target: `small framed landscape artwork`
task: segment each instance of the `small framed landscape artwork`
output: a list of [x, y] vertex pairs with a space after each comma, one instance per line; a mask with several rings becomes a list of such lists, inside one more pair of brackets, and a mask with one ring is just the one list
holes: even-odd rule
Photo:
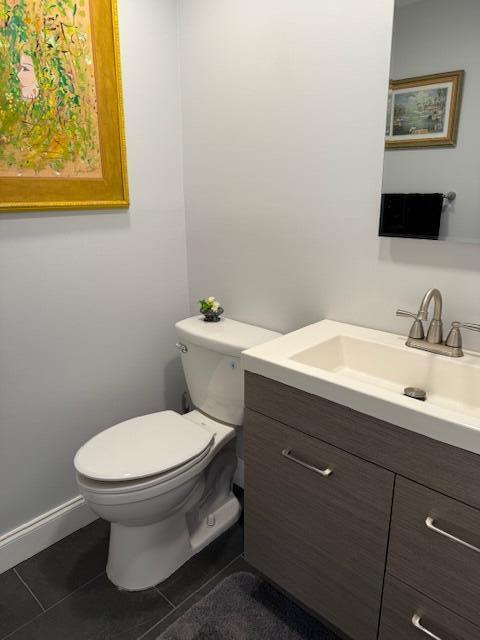
[[116, 1], [112, 0], [0, 0], [0, 211], [128, 207], [128, 189]]
[[437, 146], [455, 146], [457, 139], [464, 71], [456, 71], [445, 73], [404, 79], [391, 82], [388, 100], [386, 132], [386, 148], [426, 147]]

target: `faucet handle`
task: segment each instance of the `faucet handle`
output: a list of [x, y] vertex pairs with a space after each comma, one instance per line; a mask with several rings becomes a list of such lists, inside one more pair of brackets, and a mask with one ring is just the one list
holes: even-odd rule
[[414, 339], [423, 340], [425, 336], [424, 331], [423, 325], [417, 314], [406, 310], [401, 309], [397, 309], [396, 314], [397, 316], [414, 318], [414, 322], [411, 327], [409, 333], [409, 338]]
[[463, 328], [474, 331], [480, 332], [480, 324], [470, 323], [461, 323], [457, 321], [453, 321], [451, 325], [451, 329], [447, 337], [445, 345], [453, 347], [460, 348], [462, 347], [462, 338], [461, 334], [460, 329]]
[[397, 309], [396, 314], [396, 316], [409, 317], [411, 317], [417, 319], [417, 314], [414, 313], [406, 310], [401, 309]]
[[474, 331], [480, 331], [480, 324], [470, 323], [460, 323], [456, 321], [452, 323], [452, 327], [463, 328], [465, 328]]

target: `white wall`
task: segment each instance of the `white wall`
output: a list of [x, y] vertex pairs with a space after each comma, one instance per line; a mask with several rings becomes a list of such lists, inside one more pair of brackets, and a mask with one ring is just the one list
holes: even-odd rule
[[[424, 290], [438, 285], [445, 295], [447, 317], [480, 322], [480, 250], [474, 246], [377, 238], [392, 11], [392, 0], [179, 0], [182, 16], [182, 50], [188, 257], [192, 312], [200, 295], [218, 295], [231, 317], [285, 331], [325, 317], [406, 333], [409, 322], [393, 316], [397, 306], [415, 309]], [[0, 534], [77, 494], [71, 465], [75, 449], [95, 432], [119, 420], [176, 405], [183, 386], [172, 323], [187, 313], [187, 287], [182, 190], [180, 101], [178, 88], [176, 2], [172, 0], [120, 0], [120, 11], [132, 207], [130, 212], [91, 212], [0, 216]], [[480, 349], [479, 337], [466, 335], [467, 343]]]
[[385, 192], [438, 192], [455, 191], [458, 199], [443, 211], [440, 236], [465, 242], [480, 242], [480, 187], [479, 170], [480, 130], [478, 126], [478, 106], [480, 102], [480, 3], [476, 0], [423, 0], [396, 10], [392, 51], [391, 78], [398, 79], [462, 69], [466, 71], [457, 147], [451, 148], [390, 149], [386, 151], [383, 188]]
[[121, 420], [168, 407], [178, 407], [183, 384], [172, 324], [187, 314], [188, 304], [182, 178], [181, 132], [177, 43], [177, 9], [175, 0], [119, 0], [131, 195], [131, 212], [91, 212], [0, 216], [0, 534], [77, 494], [72, 463], [76, 449], [96, 432]]
[[[480, 322], [480, 250], [477, 246], [377, 238], [382, 171], [393, 1], [383, 0], [180, 0], [185, 180], [190, 291], [192, 304], [202, 293], [220, 297], [229, 316], [284, 331], [327, 317], [406, 334], [409, 320], [394, 317], [397, 307], [417, 310], [422, 294], [431, 286], [441, 287], [446, 302], [445, 318]], [[480, 349], [478, 335], [466, 335], [466, 343]]]

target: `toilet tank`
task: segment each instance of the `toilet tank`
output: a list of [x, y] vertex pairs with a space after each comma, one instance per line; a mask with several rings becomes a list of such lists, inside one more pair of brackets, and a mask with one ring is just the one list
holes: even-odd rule
[[243, 350], [273, 339], [282, 334], [226, 318], [222, 318], [218, 323], [205, 322], [202, 315], [179, 321], [175, 326], [179, 344], [184, 346], [181, 357], [187, 384], [192, 401], [195, 407], [215, 419], [234, 425], [243, 424], [244, 402], [244, 388], [243, 371], [240, 364], [240, 355]]

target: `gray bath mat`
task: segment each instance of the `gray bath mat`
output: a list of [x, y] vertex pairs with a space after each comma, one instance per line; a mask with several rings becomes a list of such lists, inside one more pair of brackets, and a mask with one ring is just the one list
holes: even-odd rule
[[276, 590], [250, 573], [243, 572], [233, 574], [225, 579], [201, 600], [193, 606], [161, 635], [157, 640], [339, 640], [335, 635]]

